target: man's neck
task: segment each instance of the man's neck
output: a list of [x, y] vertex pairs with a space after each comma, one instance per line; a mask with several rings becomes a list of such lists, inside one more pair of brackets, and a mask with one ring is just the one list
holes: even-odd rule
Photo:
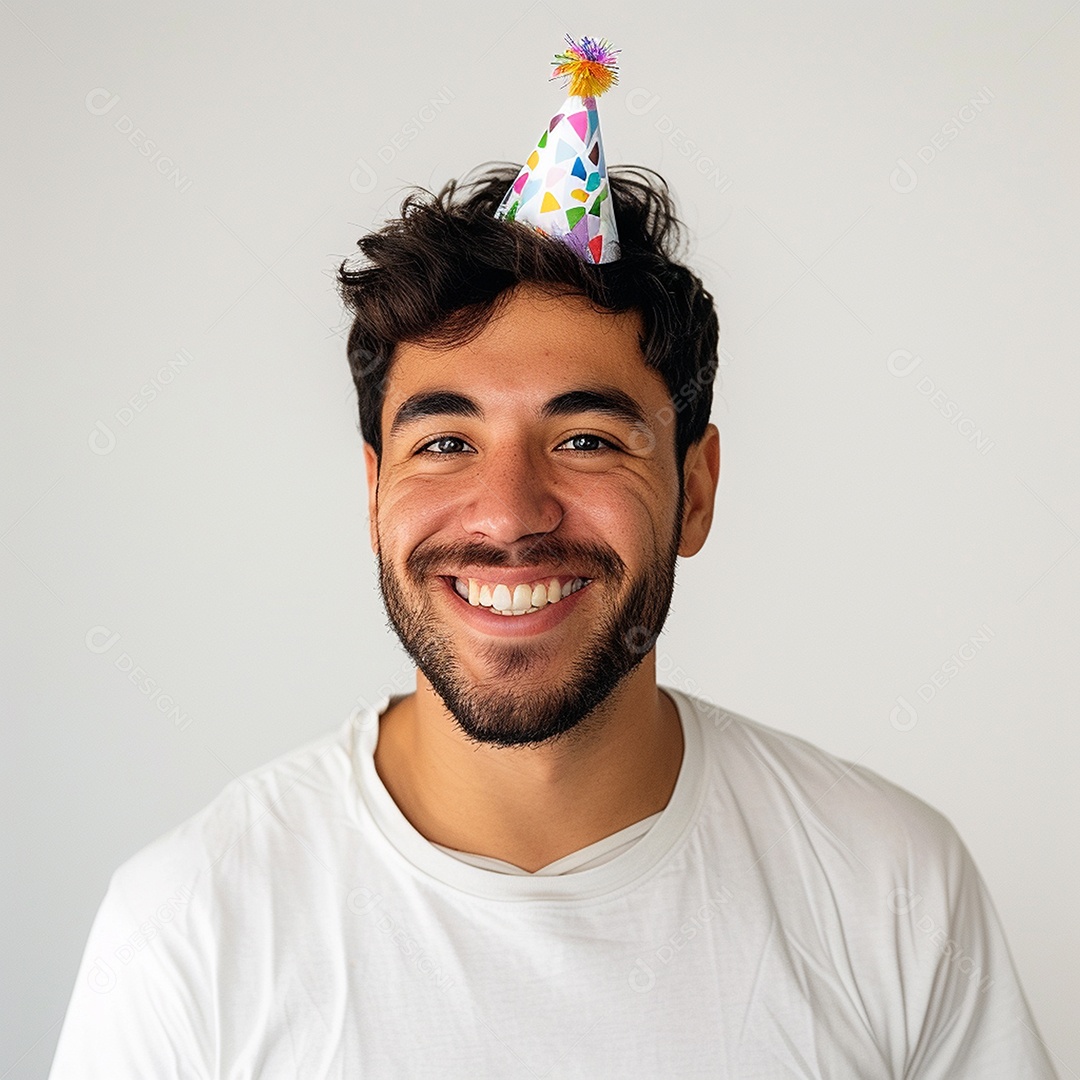
[[429, 841], [459, 850], [500, 859], [532, 872], [664, 809], [672, 794], [683, 757], [682, 729], [674, 702], [656, 686], [653, 659], [650, 655], [584, 723], [576, 737], [533, 747], [497, 747], [473, 742], [465, 736], [421, 672], [417, 672], [417, 692], [395, 703], [381, 717], [375, 760], [376, 771], [404, 816]]

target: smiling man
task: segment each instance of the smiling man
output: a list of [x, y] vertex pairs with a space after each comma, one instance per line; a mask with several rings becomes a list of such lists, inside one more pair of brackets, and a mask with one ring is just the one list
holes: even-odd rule
[[655, 680], [655, 644], [671, 604], [677, 559], [698, 554], [710, 530], [720, 465], [719, 432], [709, 421], [719, 331], [712, 296], [674, 253], [679, 228], [666, 187], [654, 173], [626, 170], [610, 179], [620, 256], [607, 262], [582, 257], [581, 248], [496, 213], [515, 171], [495, 168], [471, 183], [407, 197], [400, 217], [362, 239], [363, 265], [340, 270], [340, 289], [354, 316], [348, 347], [364, 441], [372, 544], [390, 624], [416, 666], [416, 690], [360, 708], [333, 732], [233, 782], [206, 809], [134, 856], [115, 873], [91, 931], [51, 1074], [52, 1078], [490, 1077], [1044, 1080], [1052, 1076], [990, 899], [965, 847], [942, 815], [870, 771]]
[[381, 453], [366, 445], [371, 528], [387, 610], [398, 636], [418, 666], [418, 691], [393, 707], [383, 719], [375, 763], [402, 811], [431, 839], [536, 869], [662, 809], [670, 797], [684, 748], [674, 703], [656, 687], [651, 644], [663, 624], [672, 595], [676, 554], [692, 555], [702, 546], [710, 522], [719, 466], [717, 430], [710, 425], [679, 470], [667, 386], [642, 360], [640, 315], [600, 313], [583, 298], [523, 284], [505, 292], [484, 331], [452, 352], [412, 343], [400, 344], [386, 388], [393, 407], [383, 407]]

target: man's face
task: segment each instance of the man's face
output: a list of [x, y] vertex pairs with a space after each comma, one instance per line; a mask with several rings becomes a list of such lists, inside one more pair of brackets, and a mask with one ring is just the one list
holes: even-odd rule
[[383, 453], [377, 476], [373, 450], [366, 446], [373, 542], [388, 616], [401, 642], [468, 737], [502, 746], [540, 743], [575, 728], [650, 651], [668, 613], [681, 530], [682, 491], [674, 450], [669, 394], [661, 377], [644, 363], [638, 341], [640, 316], [600, 314], [580, 297], [551, 297], [531, 288], [518, 288], [474, 342], [448, 351], [407, 344], [397, 348], [387, 384], [382, 417]]

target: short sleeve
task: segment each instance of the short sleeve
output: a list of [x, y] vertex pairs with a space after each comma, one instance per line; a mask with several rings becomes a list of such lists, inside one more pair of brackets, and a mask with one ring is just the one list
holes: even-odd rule
[[998, 916], [987, 889], [967, 849], [949, 825], [949, 863], [942, 897], [925, 896], [913, 891], [892, 900], [910, 939], [918, 942], [921, 955], [934, 958], [922, 1026], [903, 1080], [1057, 1080], [1027, 1003]]
[[193, 1080], [211, 1077], [213, 1059], [209, 988], [201, 945], [205, 942], [194, 917], [197, 882], [171, 879], [137, 857], [114, 873], [92, 925], [61, 1030], [49, 1080]]

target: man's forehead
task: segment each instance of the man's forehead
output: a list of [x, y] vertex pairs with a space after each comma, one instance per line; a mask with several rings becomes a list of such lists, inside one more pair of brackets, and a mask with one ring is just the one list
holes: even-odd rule
[[526, 397], [542, 400], [590, 383], [619, 386], [625, 392], [644, 401], [667, 390], [660, 375], [646, 364], [640, 343], [642, 320], [638, 312], [611, 313], [597, 309], [579, 295], [557, 296], [532, 288], [515, 290], [514, 295], [503, 299], [484, 328], [468, 341], [451, 346], [412, 342], [401, 343], [395, 350], [386, 385], [386, 403], [393, 399], [399, 403], [422, 388], [452, 388], [476, 395]]
[[[640, 351], [639, 341], [642, 330], [642, 316], [636, 311], [614, 312], [598, 308], [584, 296], [574, 293], [556, 293], [533, 286], [519, 286], [498, 298], [481, 330], [466, 341], [448, 351], [481, 353], [512, 342], [517, 349], [540, 352], [552, 349], [586, 351], [591, 347], [614, 352]], [[402, 350], [442, 348], [436, 344], [401, 345]]]

